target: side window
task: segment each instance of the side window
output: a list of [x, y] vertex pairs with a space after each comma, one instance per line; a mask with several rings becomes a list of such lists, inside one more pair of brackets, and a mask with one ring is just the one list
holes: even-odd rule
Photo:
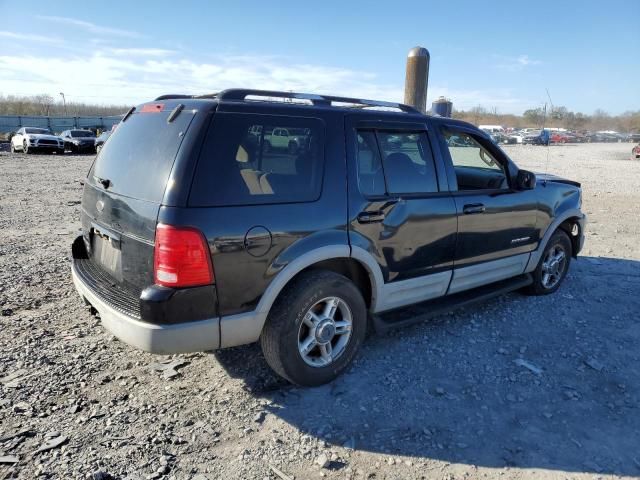
[[490, 152], [486, 149], [472, 136], [463, 132], [452, 130], [444, 130], [444, 135], [455, 171], [459, 190], [509, 189], [507, 177], [505, 173], [504, 166], [499, 163]]
[[216, 113], [199, 160], [189, 203], [195, 206], [219, 206], [317, 201], [320, 195], [324, 157], [324, 125], [319, 119], [260, 115]]
[[367, 196], [377, 196], [384, 195], [386, 191], [384, 175], [382, 164], [376, 138], [374, 131], [357, 131], [357, 150], [358, 178], [359, 188], [362, 193]]
[[413, 133], [391, 132], [381, 131], [377, 133], [383, 158], [383, 167], [388, 193], [393, 194], [427, 193], [438, 192], [437, 178], [430, 145], [426, 133], [422, 132]]

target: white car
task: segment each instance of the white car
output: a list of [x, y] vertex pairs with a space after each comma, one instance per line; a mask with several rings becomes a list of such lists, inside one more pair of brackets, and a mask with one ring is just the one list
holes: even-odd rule
[[27, 127], [22, 127], [12, 137], [10, 143], [11, 152], [21, 151], [25, 153], [31, 153], [34, 151], [46, 151], [50, 153], [55, 152], [59, 154], [64, 154], [64, 142], [60, 137], [53, 135], [47, 128]]

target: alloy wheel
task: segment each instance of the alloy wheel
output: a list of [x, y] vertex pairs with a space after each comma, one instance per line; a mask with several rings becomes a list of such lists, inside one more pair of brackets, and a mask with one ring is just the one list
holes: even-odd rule
[[324, 367], [332, 363], [344, 353], [351, 337], [353, 324], [352, 312], [346, 302], [338, 297], [327, 297], [315, 303], [305, 314], [298, 333], [298, 350], [304, 362], [313, 367]]
[[556, 244], [548, 250], [542, 265], [542, 286], [546, 289], [552, 289], [559, 283], [563, 276], [566, 265], [566, 252], [563, 246], [559, 244]]

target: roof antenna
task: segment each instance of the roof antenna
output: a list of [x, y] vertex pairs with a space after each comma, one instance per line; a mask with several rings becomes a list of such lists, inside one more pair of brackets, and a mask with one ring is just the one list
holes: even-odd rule
[[[550, 157], [550, 142], [551, 144], [550, 136], [549, 132], [549, 138], [547, 144], [547, 150], [545, 170], [544, 171], [545, 177], [547, 176], [549, 167]], [[545, 101], [543, 117], [542, 130], [541, 135], [545, 129], [545, 125], [547, 114], [547, 104]], [[551, 113], [553, 113], [554, 107], [548, 88], [545, 88], [551, 109]], [[546, 187], [546, 178], [543, 183]]]

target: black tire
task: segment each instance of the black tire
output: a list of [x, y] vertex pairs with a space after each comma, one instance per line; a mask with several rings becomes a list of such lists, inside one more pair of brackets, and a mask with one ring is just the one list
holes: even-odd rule
[[[532, 273], [533, 277], [533, 284], [525, 288], [524, 293], [531, 295], [545, 295], [553, 293], [558, 289], [564, 280], [568, 271], [570, 265], [572, 252], [572, 244], [567, 234], [562, 230], [558, 229], [553, 234], [549, 240], [536, 268]], [[553, 249], [561, 249], [564, 253], [564, 261], [560, 267], [560, 269], [557, 280], [552, 286], [545, 282], [545, 262]]]
[[[271, 309], [260, 338], [262, 350], [267, 362], [276, 373], [292, 383], [303, 386], [318, 386], [329, 382], [336, 378], [350, 365], [366, 336], [367, 318], [366, 305], [358, 288], [348, 278], [330, 271], [318, 270], [303, 273], [281, 293]], [[311, 366], [303, 358], [298, 348], [301, 326], [306, 315], [316, 303], [328, 297], [335, 297], [344, 302], [350, 310], [352, 321], [351, 335], [341, 354], [325, 366]]]
[[28, 154], [30, 153], [27, 141], [24, 141], [23, 144], [23, 152], [24, 154]]

